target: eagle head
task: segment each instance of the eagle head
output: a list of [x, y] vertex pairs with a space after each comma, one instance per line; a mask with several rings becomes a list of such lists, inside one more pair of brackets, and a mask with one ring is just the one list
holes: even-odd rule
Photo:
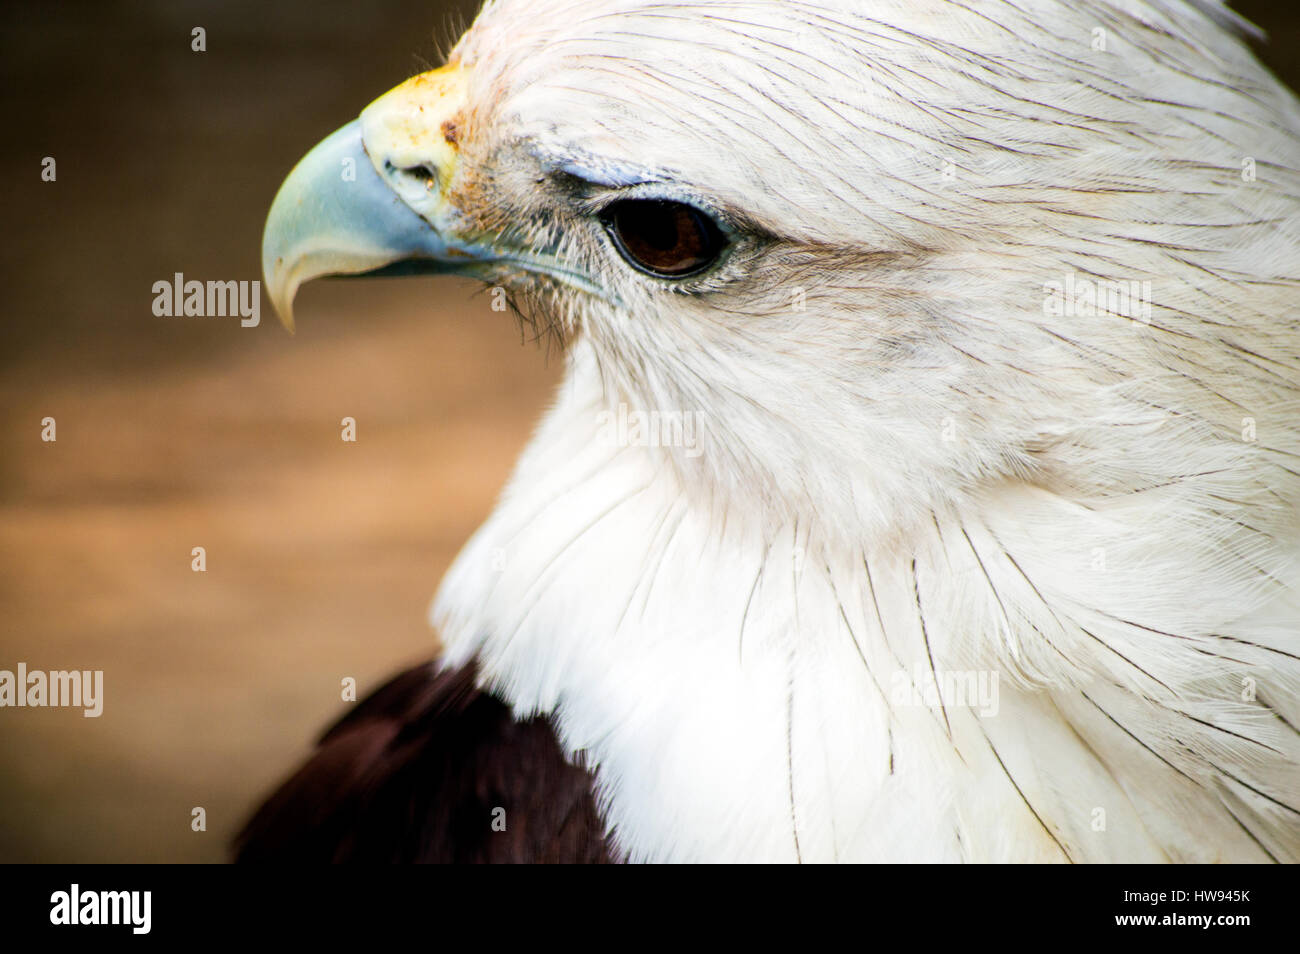
[[[1270, 414], [1239, 371], [1262, 367], [1278, 349], [1267, 324], [1300, 259], [1295, 224], [1276, 215], [1300, 190], [1287, 160], [1296, 140], [1266, 121], [1296, 106], [1263, 80], [1242, 46], [1201, 13], [1126, 12], [1109, 4], [814, 3], [683, 4], [503, 0], [488, 5], [442, 68], [413, 78], [376, 101], [303, 161], [278, 195], [266, 232], [263, 263], [275, 303], [287, 321], [297, 284], [317, 274], [415, 268], [468, 273], [500, 289], [544, 330], [586, 340], [611, 405], [694, 414], [694, 441], [660, 450], [692, 492], [738, 498], [776, 524], [796, 516], [854, 534], [891, 532], [1007, 481], [1029, 480], [1087, 495], [1130, 489], [1171, 477], [1166, 441], [1192, 448], [1175, 465], [1209, 470], [1243, 454], [1239, 439], [1226, 455], [1205, 445], [1206, 431], [1240, 432], [1242, 416]], [[1187, 60], [1240, 88], [1186, 75]], [[1241, 179], [1246, 157], [1273, 182]]]

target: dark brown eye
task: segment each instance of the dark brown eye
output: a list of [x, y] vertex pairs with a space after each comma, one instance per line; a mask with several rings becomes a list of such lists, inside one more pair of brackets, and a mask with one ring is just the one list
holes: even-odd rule
[[623, 257], [637, 269], [658, 277], [681, 278], [700, 272], [715, 261], [727, 243], [720, 229], [708, 215], [685, 203], [654, 199], [627, 199], [614, 202], [601, 213], [601, 218]]

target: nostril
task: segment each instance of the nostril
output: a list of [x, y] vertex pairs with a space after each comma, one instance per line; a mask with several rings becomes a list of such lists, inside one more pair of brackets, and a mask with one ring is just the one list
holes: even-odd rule
[[428, 165], [420, 164], [398, 170], [401, 174], [415, 181], [423, 184], [426, 189], [432, 189], [436, 186], [438, 179], [437, 171]]

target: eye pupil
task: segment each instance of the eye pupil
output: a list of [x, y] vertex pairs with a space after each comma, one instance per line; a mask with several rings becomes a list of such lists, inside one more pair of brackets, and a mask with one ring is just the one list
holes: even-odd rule
[[659, 277], [681, 278], [702, 271], [715, 261], [725, 245], [724, 236], [710, 217], [688, 204], [668, 200], [648, 199], [628, 199], [615, 202], [603, 212], [602, 218], [620, 252], [635, 268]]

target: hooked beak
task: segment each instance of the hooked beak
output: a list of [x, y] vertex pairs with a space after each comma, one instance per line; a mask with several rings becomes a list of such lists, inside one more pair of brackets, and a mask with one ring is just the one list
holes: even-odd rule
[[275, 196], [263, 235], [262, 268], [269, 296], [284, 326], [293, 331], [292, 303], [299, 285], [323, 275], [460, 271], [498, 259], [492, 249], [457, 240], [448, 225], [453, 212], [447, 199], [463, 132], [466, 76], [462, 67], [451, 65], [412, 78], [367, 106], [360, 117], [323, 140], [296, 165]]

